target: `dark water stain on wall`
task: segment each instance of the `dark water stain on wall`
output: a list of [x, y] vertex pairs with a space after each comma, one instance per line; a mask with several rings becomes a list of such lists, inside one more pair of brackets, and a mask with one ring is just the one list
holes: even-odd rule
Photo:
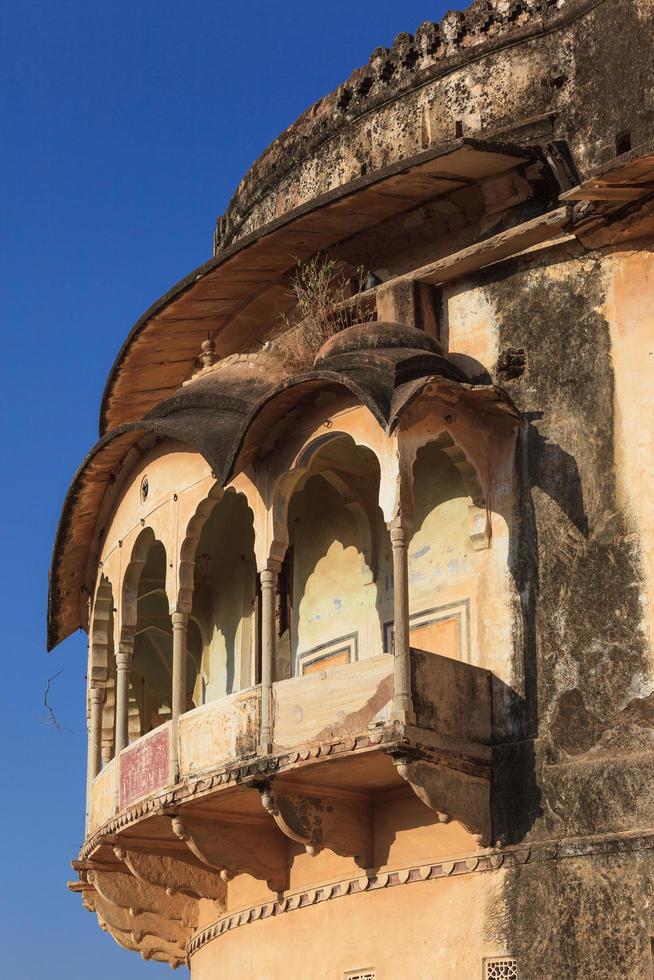
[[[528, 365], [523, 375], [503, 383], [526, 418], [518, 463], [521, 481], [521, 526], [512, 543], [511, 569], [521, 601], [522, 622], [516, 622], [515, 667], [525, 675], [525, 738], [496, 748], [494, 759], [493, 816], [496, 837], [503, 843], [628, 831], [651, 824], [654, 772], [642, 754], [652, 744], [652, 712], [647, 687], [648, 668], [640, 596], [643, 583], [640, 553], [616, 498], [614, 427], [614, 384], [602, 265], [590, 256], [576, 262], [573, 277], [566, 268], [516, 261], [506, 264], [503, 277], [480, 276], [477, 280], [496, 310], [500, 349], [524, 348]], [[519, 961], [520, 976], [532, 980], [559, 977], [608, 978], [650, 976], [647, 916], [638, 912], [644, 880], [654, 869], [645, 852], [631, 859], [609, 855], [538, 863], [508, 874], [492, 923], [493, 933]], [[598, 920], [616, 935], [596, 933]]]

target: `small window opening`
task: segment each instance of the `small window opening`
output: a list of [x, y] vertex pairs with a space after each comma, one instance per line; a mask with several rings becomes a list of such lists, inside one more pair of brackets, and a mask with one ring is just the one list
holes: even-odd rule
[[455, 138], [459, 138], [463, 136], [463, 120], [455, 120]]
[[616, 134], [615, 141], [616, 154], [618, 156], [630, 151], [632, 147], [631, 136], [630, 132], [624, 130], [623, 132]]
[[140, 489], [140, 499], [143, 504], [147, 499], [149, 491], [149, 481], [147, 475], [142, 478]]
[[517, 960], [512, 957], [495, 957], [484, 960], [484, 967], [483, 980], [518, 980]]
[[360, 969], [353, 971], [347, 972], [343, 974], [343, 980], [375, 980], [376, 976], [374, 969]]

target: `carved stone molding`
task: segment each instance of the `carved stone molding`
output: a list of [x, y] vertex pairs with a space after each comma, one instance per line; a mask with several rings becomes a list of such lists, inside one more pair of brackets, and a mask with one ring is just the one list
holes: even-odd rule
[[[337, 758], [379, 749], [392, 755], [411, 752], [436, 762], [443, 754], [428, 745], [418, 744], [413, 736], [408, 738], [401, 723], [393, 722], [376, 731], [311, 742], [290, 751], [286, 751], [274, 756], [249, 760], [236, 765], [222, 765], [201, 774], [175, 787], [153, 794], [120, 812], [95, 831], [85, 842], [79, 855], [83, 859], [88, 859], [101, 844], [107, 843], [129, 827], [153, 815], [176, 813], [186, 802], [203, 798], [223, 789], [245, 785], [256, 786], [280, 774], [321, 763], [327, 758]], [[485, 776], [484, 767], [490, 771], [488, 763], [481, 763], [478, 757], [469, 759], [459, 754], [457, 760], [457, 768], [475, 775]]]
[[136, 879], [133, 875], [122, 871], [91, 870], [87, 872], [87, 878], [104, 900], [120, 908], [129, 909], [134, 916], [147, 912], [155, 913], [169, 919], [181, 922], [185, 927], [194, 927], [197, 923], [197, 902], [183, 895], [168, 896], [165, 888]]
[[403, 757], [394, 760], [398, 774], [407, 781], [420, 800], [437, 813], [439, 820], [444, 823], [453, 820], [459, 821], [473, 836], [476, 842], [483, 846], [489, 846], [491, 833], [490, 814], [490, 780], [468, 774], [444, 765]]
[[119, 945], [131, 951], [139, 952], [144, 959], [152, 959], [167, 963], [175, 969], [187, 961], [186, 948], [192, 933], [191, 925], [182, 923], [151, 910], [143, 912], [117, 904], [98, 892], [98, 880], [102, 881], [104, 875], [111, 875], [113, 872], [100, 872], [90, 871], [82, 873], [89, 878], [89, 886], [83, 893], [84, 906], [96, 914], [100, 927], [110, 935]]
[[[266, 782], [279, 775], [289, 773], [298, 768], [307, 768], [323, 762], [327, 759], [379, 750], [394, 756], [411, 753], [436, 764], [444, 755], [443, 751], [416, 741], [412, 729], [406, 729], [400, 722], [393, 722], [376, 731], [319, 740], [273, 756], [249, 760], [236, 765], [222, 765], [213, 770], [200, 774], [177, 786], [152, 795], [127, 808], [106, 822], [85, 841], [80, 853], [82, 859], [90, 858], [101, 844], [116, 842], [116, 837], [128, 828], [153, 815], [177, 813], [184, 804], [236, 786], [248, 785], [254, 787]], [[459, 752], [457, 756], [457, 770], [482, 777], [490, 774], [490, 764], [477, 756], [469, 758]]]
[[218, 870], [224, 882], [238, 874], [247, 873], [258, 879], [266, 881], [270, 889], [275, 892], [283, 891], [288, 882], [288, 852], [283, 840], [275, 830], [264, 826], [196, 818], [173, 816], [172, 821], [173, 830], [177, 837], [185, 842], [192, 854], [208, 867]]
[[173, 897], [178, 894], [194, 899], [206, 898], [215, 901], [222, 910], [225, 904], [226, 886], [218, 874], [200, 867], [196, 864], [179, 858], [163, 854], [148, 853], [116, 846], [114, 852], [117, 858], [125, 864], [133, 876], [143, 882], [165, 888], [168, 896]]
[[366, 801], [336, 798], [325, 795], [309, 795], [288, 791], [276, 784], [266, 783], [260, 787], [261, 798], [264, 809], [273, 817], [277, 826], [285, 836], [304, 845], [308, 854], [317, 854], [322, 848], [327, 848], [342, 856], [354, 857], [360, 867], [369, 867], [374, 863], [371, 813]]
[[186, 953], [184, 949], [174, 944], [166, 942], [158, 937], [146, 936], [140, 941], [135, 941], [130, 932], [124, 932], [111, 926], [98, 914], [98, 923], [101, 929], [106, 932], [122, 947], [128, 950], [140, 953], [143, 959], [169, 963], [174, 970], [180, 966], [186, 963]]
[[488, 873], [514, 869], [529, 864], [566, 858], [595, 857], [600, 859], [617, 853], [640, 851], [654, 849], [654, 832], [630, 835], [614, 834], [599, 835], [592, 838], [542, 842], [475, 853], [387, 872], [371, 873], [283, 896], [274, 901], [258, 904], [234, 913], [224, 915], [195, 935], [187, 946], [189, 958], [205, 945], [229, 931], [259, 920], [268, 918], [339, 898], [398, 886], [483, 872]]
[[478, 872], [499, 870], [504, 865], [511, 867], [526, 863], [531, 857], [530, 848], [520, 848], [506, 853], [475, 854], [394, 871], [363, 875], [281, 897], [275, 901], [259, 904], [232, 914], [225, 915], [195, 935], [188, 945], [189, 958], [208, 943], [229, 931], [253, 922], [311, 906], [322, 902], [407, 884]]
[[145, 912], [135, 915], [131, 910], [117, 906], [103, 898], [99, 893], [94, 891], [90, 894], [94, 909], [105, 921], [111, 927], [125, 933], [131, 933], [134, 942], [139, 944], [146, 935], [156, 937], [165, 942], [172, 943], [184, 949], [192, 931], [178, 922], [152, 912]]

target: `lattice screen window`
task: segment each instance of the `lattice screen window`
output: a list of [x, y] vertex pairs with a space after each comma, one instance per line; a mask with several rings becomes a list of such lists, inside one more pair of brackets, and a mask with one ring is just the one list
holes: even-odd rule
[[496, 957], [484, 960], [484, 980], [518, 980], [517, 959], [510, 957]]
[[346, 972], [343, 976], [343, 980], [375, 980], [376, 975], [374, 969], [361, 969], [350, 972]]

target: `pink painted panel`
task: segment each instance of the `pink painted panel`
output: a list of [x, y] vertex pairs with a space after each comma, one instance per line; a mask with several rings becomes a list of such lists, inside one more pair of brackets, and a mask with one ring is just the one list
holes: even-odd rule
[[169, 754], [168, 749], [169, 725], [140, 739], [122, 753], [120, 759], [120, 805], [121, 809], [134, 800], [150, 793], [156, 789], [166, 785], [168, 774]]

